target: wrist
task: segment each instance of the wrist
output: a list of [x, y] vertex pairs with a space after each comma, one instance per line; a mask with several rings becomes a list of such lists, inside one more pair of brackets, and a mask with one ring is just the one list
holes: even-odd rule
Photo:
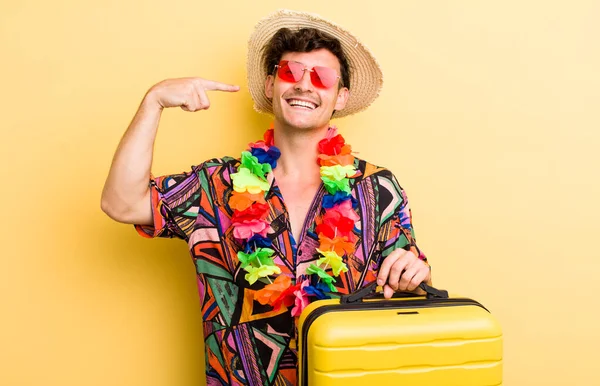
[[151, 109], [160, 112], [164, 109], [164, 107], [161, 103], [156, 91], [154, 87], [152, 87], [146, 94], [143, 99], [142, 102], [142, 106], [146, 109]]

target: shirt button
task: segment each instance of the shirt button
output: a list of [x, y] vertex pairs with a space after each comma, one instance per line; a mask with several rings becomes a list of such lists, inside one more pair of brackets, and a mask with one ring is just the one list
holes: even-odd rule
[[298, 256], [302, 256], [303, 252], [301, 249], [298, 253]]

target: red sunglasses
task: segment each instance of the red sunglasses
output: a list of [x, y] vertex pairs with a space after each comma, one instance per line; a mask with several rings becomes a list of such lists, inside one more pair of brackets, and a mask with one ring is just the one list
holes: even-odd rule
[[302, 79], [305, 71], [309, 71], [312, 84], [317, 88], [326, 89], [330, 88], [336, 85], [341, 77], [337, 75], [337, 72], [332, 68], [321, 66], [315, 66], [311, 69], [299, 62], [285, 60], [281, 60], [275, 67], [278, 69], [277, 74], [281, 80], [292, 83], [296, 83]]

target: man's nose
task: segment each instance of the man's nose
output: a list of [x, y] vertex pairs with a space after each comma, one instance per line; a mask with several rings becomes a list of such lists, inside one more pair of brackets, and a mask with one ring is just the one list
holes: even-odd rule
[[299, 91], [312, 91], [313, 87], [311, 79], [311, 70], [307, 69], [302, 70], [304, 71], [301, 79], [297, 81], [295, 85], [295, 89]]

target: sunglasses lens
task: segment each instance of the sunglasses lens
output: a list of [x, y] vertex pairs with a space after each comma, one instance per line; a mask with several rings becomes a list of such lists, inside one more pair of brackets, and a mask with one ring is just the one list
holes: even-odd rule
[[[315, 66], [310, 73], [311, 82], [315, 87], [323, 89], [331, 88], [338, 83], [338, 77], [336, 71], [327, 67]], [[300, 81], [303, 77], [305, 69], [305, 65], [301, 63], [292, 61], [283, 60], [279, 62], [277, 74], [281, 80], [294, 83]]]
[[280, 61], [278, 69], [278, 76], [283, 80], [289, 82], [297, 82], [302, 79], [303, 73], [304, 68], [302, 64], [294, 62], [284, 61]]
[[330, 68], [326, 67], [319, 66], [315, 66], [311, 75], [312, 82], [315, 87], [322, 88], [326, 89], [332, 87], [337, 84], [338, 80], [336, 71]]

